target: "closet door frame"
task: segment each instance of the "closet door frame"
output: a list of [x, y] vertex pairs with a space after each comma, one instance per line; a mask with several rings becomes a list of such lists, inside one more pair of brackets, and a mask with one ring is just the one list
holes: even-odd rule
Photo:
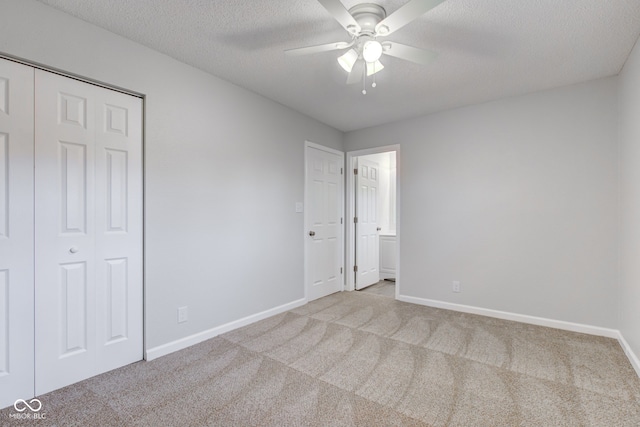
[[143, 359], [142, 304], [142, 105], [141, 99], [41, 70], [35, 70], [35, 393], [40, 395], [108, 371]]
[[[145, 141], [144, 134], [145, 98], [144, 94], [110, 84], [91, 79], [72, 73], [39, 64], [0, 52], [0, 61], [7, 61], [22, 67], [28, 67], [31, 71], [31, 95], [24, 97], [31, 102], [32, 123], [30, 128], [32, 168], [29, 175], [29, 179], [32, 196], [29, 212], [34, 215], [35, 209], [33, 196], [35, 189], [33, 166], [35, 165], [35, 124], [34, 83], [36, 70], [42, 70], [85, 83], [140, 99], [140, 121], [139, 125], [140, 143], [140, 150], [138, 158], [132, 161], [139, 161], [139, 208], [140, 220], [139, 241], [140, 249], [139, 278], [141, 285], [139, 300], [141, 315], [139, 330], [141, 338], [138, 361], [144, 358], [146, 328], [145, 323], [145, 308], [144, 249], [144, 187], [144, 168], [145, 158], [144, 153]], [[32, 257], [35, 251], [35, 234], [32, 226], [29, 242], [29, 250], [32, 256], [29, 272], [29, 296], [31, 303], [27, 305], [27, 309], [22, 312], [25, 319], [30, 319], [30, 322], [23, 322], [31, 331], [31, 337], [22, 341], [30, 342], [30, 357], [22, 358], [25, 364], [31, 367], [28, 371], [29, 378], [25, 377], [19, 381], [24, 387], [20, 391], [11, 386], [11, 395], [16, 394], [16, 399], [26, 399], [34, 397], [36, 393], [35, 378], [34, 341], [33, 337], [35, 332], [34, 315], [35, 297], [35, 281], [34, 272], [36, 267]], [[114, 368], [102, 359], [97, 362], [97, 369], [94, 375]], [[6, 399], [0, 401], [0, 408], [10, 406], [15, 400], [10, 401]], [[0, 398], [3, 391], [8, 388], [3, 385], [1, 372], [0, 374]], [[103, 322], [100, 327], [108, 330], [108, 326]], [[34, 217], [32, 216], [29, 222], [34, 223]]]

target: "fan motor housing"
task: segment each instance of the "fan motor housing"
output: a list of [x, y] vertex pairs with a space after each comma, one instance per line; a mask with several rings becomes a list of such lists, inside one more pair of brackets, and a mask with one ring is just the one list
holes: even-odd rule
[[384, 8], [378, 5], [371, 3], [364, 3], [354, 6], [348, 10], [349, 12], [357, 22], [361, 29], [360, 34], [374, 34], [376, 25], [386, 17], [386, 12]]

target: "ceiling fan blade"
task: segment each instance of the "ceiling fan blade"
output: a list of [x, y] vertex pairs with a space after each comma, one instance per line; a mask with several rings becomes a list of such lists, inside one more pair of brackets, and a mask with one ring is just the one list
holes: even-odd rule
[[341, 42], [335, 42], [326, 44], [292, 49], [285, 50], [285, 54], [293, 56], [305, 55], [329, 51], [345, 49], [353, 45], [353, 43]]
[[360, 26], [353, 17], [343, 5], [340, 0], [318, 0], [324, 7], [349, 33], [354, 34], [360, 31]]
[[411, 0], [377, 24], [375, 29], [377, 34], [386, 36], [386, 35], [391, 34], [440, 4], [446, 0]]
[[427, 65], [437, 57], [437, 53], [393, 42], [384, 41], [383, 44], [383, 54], [412, 62], [423, 65]]
[[351, 72], [348, 75], [346, 84], [354, 84], [362, 81], [364, 73], [365, 63], [363, 60], [358, 60], [354, 65]]

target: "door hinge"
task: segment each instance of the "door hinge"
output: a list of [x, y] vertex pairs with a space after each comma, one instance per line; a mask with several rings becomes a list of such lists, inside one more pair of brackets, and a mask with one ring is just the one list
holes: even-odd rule
[[357, 223], [358, 221], [358, 217], [354, 217], [354, 223]]
[[340, 270], [340, 274], [343, 274], [343, 267], [341, 267]]
[[358, 271], [358, 266], [356, 265], [355, 264], [353, 269], [355, 273], [356, 272]]
[[341, 175], [343, 175], [343, 168], [341, 168]]
[[356, 168], [354, 168], [354, 175], [358, 175], [358, 169]]
[[341, 218], [340, 223], [343, 224], [343, 218]]

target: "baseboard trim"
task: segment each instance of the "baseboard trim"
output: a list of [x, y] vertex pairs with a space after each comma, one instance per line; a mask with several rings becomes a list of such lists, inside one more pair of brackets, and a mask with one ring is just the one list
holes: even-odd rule
[[[398, 295], [396, 299], [400, 301], [426, 306], [514, 321], [541, 326], [617, 339], [635, 371], [640, 378], [640, 358], [634, 353], [629, 344], [619, 330], [605, 328], [514, 313], [441, 301], [403, 295]], [[277, 307], [224, 324], [150, 349], [145, 351], [145, 360], [149, 361], [174, 352], [178, 351], [219, 335], [301, 306], [307, 303], [307, 299], [303, 298]]]
[[480, 315], [541, 326], [605, 337], [618, 339], [622, 336], [618, 330], [588, 325], [526, 315], [490, 309], [447, 302], [403, 295], [398, 295], [397, 300], [427, 306], [461, 312]]
[[625, 339], [621, 332], [618, 331], [618, 340], [621, 346], [630, 362], [632, 366], [635, 370], [638, 376], [640, 377], [640, 360], [636, 354], [634, 353], [629, 344]]
[[307, 303], [307, 299], [303, 298], [283, 305], [224, 324], [174, 341], [149, 349], [145, 351], [145, 360], [150, 361], [160, 357], [183, 349], [215, 337], [219, 335], [250, 324], [301, 306]]
[[402, 295], [398, 295], [396, 299], [400, 301], [426, 306], [479, 315], [514, 321], [564, 330], [617, 339], [638, 377], [640, 377], [640, 358], [634, 353], [629, 344], [619, 330], [544, 318], [471, 306]]

